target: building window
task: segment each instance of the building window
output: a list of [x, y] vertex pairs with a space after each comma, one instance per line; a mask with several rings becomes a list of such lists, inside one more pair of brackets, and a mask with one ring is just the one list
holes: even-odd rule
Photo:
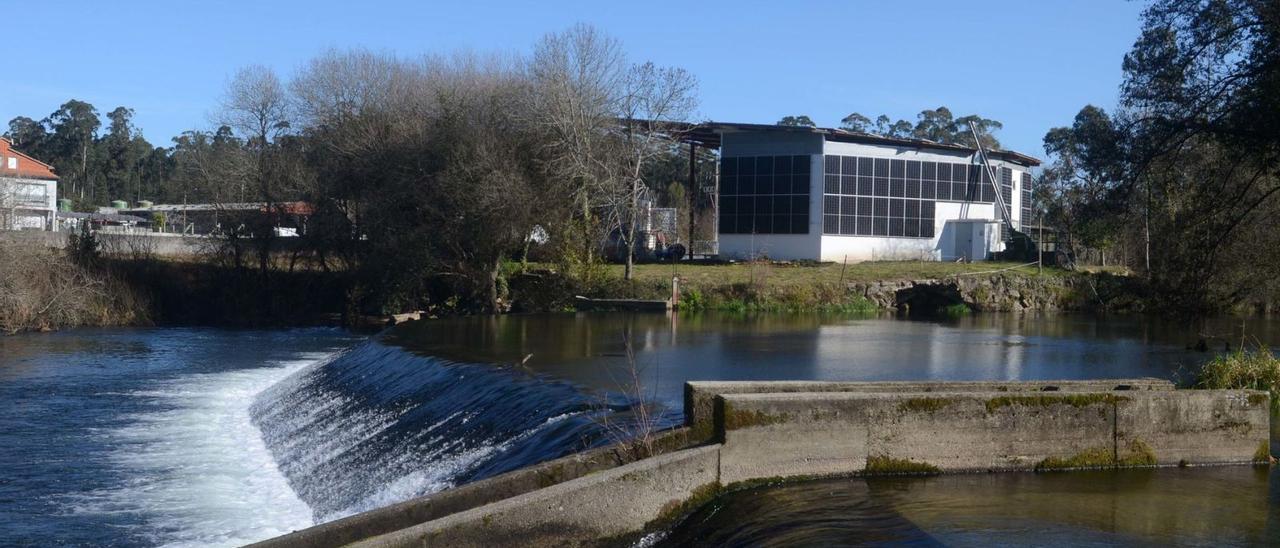
[[18, 169], [18, 157], [7, 157], [7, 169], [14, 170]]
[[936, 201], [967, 201], [993, 203], [995, 199], [995, 192], [985, 171], [970, 164], [828, 155], [824, 159], [824, 182], [823, 233], [832, 235], [883, 236], [910, 238], [934, 238]]
[[[809, 233], [810, 177], [811, 172], [809, 155], [785, 156], [726, 157], [721, 159], [720, 185], [719, 232], [723, 234], [805, 234]], [[824, 178], [824, 191], [838, 196], [842, 182], [838, 164], [833, 171], [837, 176]], [[836, 223], [833, 227], [823, 227], [839, 231], [839, 219], [829, 220], [823, 222]]]

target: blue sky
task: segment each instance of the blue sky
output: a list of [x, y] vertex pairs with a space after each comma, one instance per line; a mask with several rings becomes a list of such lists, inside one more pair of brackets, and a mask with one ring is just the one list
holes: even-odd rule
[[592, 24], [621, 40], [631, 59], [685, 67], [700, 79], [700, 119], [768, 124], [787, 114], [807, 114], [822, 126], [834, 126], [850, 112], [910, 119], [922, 109], [945, 105], [958, 115], [976, 113], [1005, 122], [1000, 137], [1006, 147], [1043, 157], [1042, 137], [1049, 128], [1066, 124], [1085, 103], [1112, 108], [1118, 95], [1122, 57], [1137, 36], [1143, 3], [1118, 0], [1027, 1], [765, 2], [702, 1], [561, 2], [260, 0], [152, 1], [0, 0], [6, 22], [21, 21], [22, 34], [7, 36], [4, 69], [0, 71], [0, 124], [20, 115], [41, 119], [71, 97], [91, 102], [103, 114], [121, 104], [136, 109], [135, 121], [153, 143], [169, 145], [171, 137], [186, 129], [204, 128], [229, 76], [240, 66], [259, 62], [288, 75], [309, 58], [327, 48], [361, 47], [408, 56], [457, 50], [527, 52], [541, 35], [580, 22]]

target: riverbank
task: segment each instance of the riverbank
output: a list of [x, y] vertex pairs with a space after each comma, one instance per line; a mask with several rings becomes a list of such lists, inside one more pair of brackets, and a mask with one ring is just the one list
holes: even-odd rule
[[[577, 310], [579, 298], [670, 300], [673, 278], [679, 278], [679, 308], [683, 311], [868, 313], [885, 309], [915, 315], [961, 315], [973, 312], [1078, 311], [1125, 313], [1144, 312], [1153, 308], [1144, 280], [1109, 271], [1072, 271], [1006, 263], [958, 263], [897, 261], [844, 264], [783, 262], [636, 264], [634, 280], [623, 280], [622, 265], [597, 264], [585, 269], [566, 269], [546, 263], [508, 263], [499, 277], [501, 312], [529, 313]], [[182, 259], [100, 253], [80, 278], [95, 277], [87, 286], [101, 288], [93, 312], [57, 315], [40, 312], [53, 293], [25, 290], [23, 294], [44, 295], [28, 303], [0, 302], [0, 320], [0, 326], [9, 332], [82, 326], [135, 325], [299, 326], [306, 325], [382, 326], [395, 314], [420, 310], [429, 318], [472, 314], [478, 310], [470, 299], [453, 291], [447, 283], [427, 284], [428, 293], [412, 301], [383, 302], [370, 285], [342, 269], [322, 269], [295, 257], [278, 257], [266, 271], [244, 265], [238, 267], [217, 255]], [[71, 271], [76, 264], [71, 253], [31, 245], [18, 253], [69, 264], [40, 270]], [[7, 284], [27, 283], [26, 268], [0, 272]]]
[[681, 310], [702, 310], [782, 312], [828, 311], [847, 312], [887, 310], [926, 314], [952, 314], [972, 312], [1076, 311], [1141, 312], [1149, 308], [1143, 280], [1106, 271], [1076, 272], [1009, 263], [958, 263], [895, 261], [847, 264], [771, 262], [720, 264], [637, 264], [633, 281], [623, 281], [621, 265], [609, 265], [594, 276], [565, 276], [553, 268], [536, 266], [509, 274], [512, 310], [523, 312], [570, 309], [575, 294], [596, 298], [670, 299], [672, 278], [679, 278]]
[[61, 250], [42, 246], [0, 241], [0, 332], [45, 331], [69, 327], [98, 326], [145, 325], [151, 324], [150, 304], [143, 293], [138, 291], [117, 273], [98, 264], [88, 264], [77, 261], [69, 254]]

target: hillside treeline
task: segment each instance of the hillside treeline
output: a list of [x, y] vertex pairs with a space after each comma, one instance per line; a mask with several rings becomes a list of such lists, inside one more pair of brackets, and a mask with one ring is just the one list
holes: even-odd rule
[[1100, 249], [1148, 280], [1155, 299], [1167, 308], [1186, 312], [1204, 312], [1275, 299], [1280, 293], [1280, 232], [1275, 229], [1280, 210], [1280, 18], [1280, 3], [1244, 0], [1158, 0], [1145, 9], [1143, 31], [1123, 61], [1124, 79], [1119, 107], [1112, 112], [1086, 105], [1069, 126], [1051, 129], [1044, 141], [1052, 161], [1038, 182], [1037, 201], [1044, 206], [1047, 224], [1063, 230], [1069, 247]]

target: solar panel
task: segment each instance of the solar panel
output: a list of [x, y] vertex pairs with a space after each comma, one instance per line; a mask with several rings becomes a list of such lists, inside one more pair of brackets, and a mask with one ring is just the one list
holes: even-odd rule
[[[827, 155], [822, 162], [825, 169], [822, 230], [824, 234], [845, 235], [870, 235], [904, 237], [933, 237], [935, 200], [964, 200], [969, 192], [966, 181], [971, 173], [965, 164], [901, 159]], [[771, 188], [774, 193], [785, 192], [800, 193], [802, 188], [807, 192], [807, 178], [802, 187], [797, 178], [790, 187], [779, 185], [775, 176]], [[804, 163], [798, 156], [789, 158], [791, 169], [797, 172]], [[792, 202], [789, 209], [793, 225], [802, 205]], [[780, 222], [776, 218], [778, 211], [775, 204], [773, 227], [776, 232]], [[772, 164], [777, 172], [783, 164], [775, 160]], [[807, 216], [807, 201], [802, 204]]]
[[874, 176], [874, 164], [873, 159], [864, 157], [858, 159], [858, 168], [857, 173], [859, 176], [872, 177]]
[[[739, 233], [780, 234], [807, 233], [809, 209], [809, 157], [788, 155], [726, 158], [721, 158], [721, 170], [719, 214], [719, 231], [726, 234]], [[824, 190], [839, 192], [840, 175], [826, 175], [824, 179]], [[824, 162], [825, 167], [839, 166], [839, 156], [826, 156]]]
[[825, 164], [825, 174], [830, 175], [839, 175], [840, 171], [840, 157], [833, 155], [826, 155], [824, 160]]
[[778, 156], [773, 158], [773, 167], [774, 165], [773, 173], [776, 175], [789, 175], [791, 172], [791, 156]]

